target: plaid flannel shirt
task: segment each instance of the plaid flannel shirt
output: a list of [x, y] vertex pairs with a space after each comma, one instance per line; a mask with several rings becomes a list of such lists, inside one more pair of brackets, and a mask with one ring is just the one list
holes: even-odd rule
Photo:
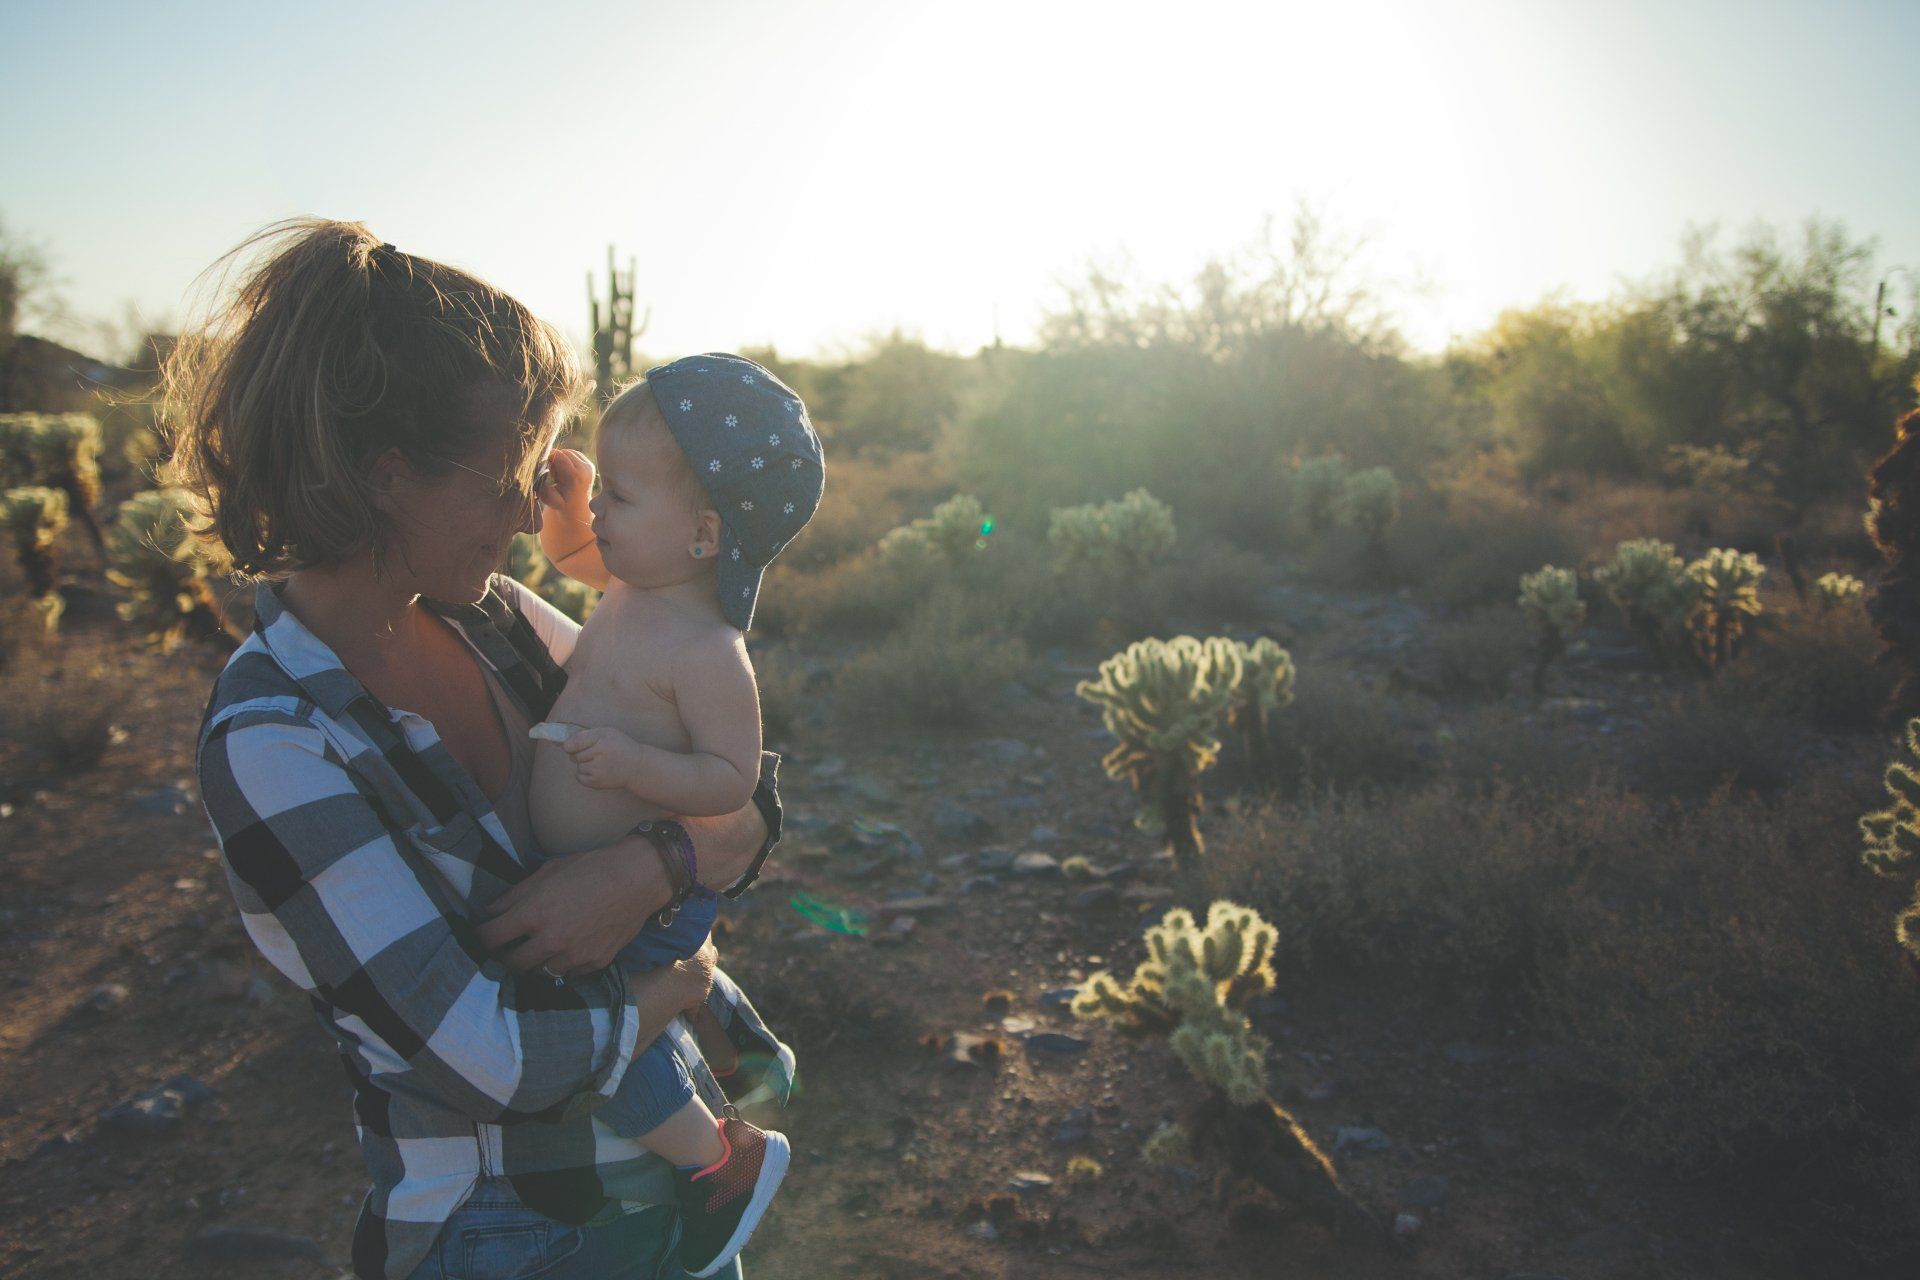
[[[594, 1119], [592, 1112], [614, 1092], [638, 1046], [638, 1011], [619, 967], [562, 983], [513, 975], [479, 942], [476, 911], [530, 872], [487, 799], [423, 717], [381, 705], [267, 585], [260, 587], [253, 634], [236, 650], [215, 683], [199, 730], [197, 763], [201, 793], [245, 927], [265, 957], [307, 994], [352, 1080], [355, 1129], [373, 1181], [356, 1222], [352, 1261], [358, 1276], [400, 1279], [424, 1260], [445, 1221], [483, 1175], [508, 1176], [525, 1204], [576, 1225], [609, 1214], [613, 1202], [661, 1203], [673, 1200], [670, 1164]], [[562, 688], [577, 625], [523, 585], [497, 573], [483, 602], [463, 607], [422, 601], [454, 625], [535, 722], [544, 718]], [[680, 1019], [668, 1029], [701, 1094], [717, 1112], [725, 1099]], [[757, 801], [770, 829], [753, 871], [780, 838], [776, 754], [764, 752]], [[716, 973], [715, 1012], [746, 1004], [732, 983]]]

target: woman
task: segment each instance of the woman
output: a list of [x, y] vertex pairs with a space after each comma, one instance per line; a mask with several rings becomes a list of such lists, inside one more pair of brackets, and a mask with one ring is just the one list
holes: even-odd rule
[[[591, 1119], [638, 1051], [714, 988], [745, 1045], [766, 1033], [743, 996], [714, 969], [711, 942], [696, 962], [626, 979], [611, 957], [685, 878], [659, 831], [526, 870], [528, 728], [558, 696], [577, 626], [511, 578], [494, 573], [515, 533], [538, 530], [545, 459], [563, 425], [590, 391], [565, 340], [509, 297], [470, 275], [382, 244], [358, 224], [305, 220], [272, 226], [234, 252], [259, 251], [237, 292], [169, 361], [164, 426], [172, 451], [162, 479], [190, 491], [202, 519], [194, 531], [226, 572], [258, 583], [255, 630], [215, 682], [196, 751], [202, 793], [246, 929], [268, 960], [308, 994], [353, 1079], [356, 1129], [373, 1181], [356, 1225], [352, 1262], [360, 1277], [679, 1277], [669, 1168]], [[704, 880], [744, 889], [778, 837], [777, 757], [766, 753], [754, 803], [727, 817], [685, 820]], [[685, 1065], [716, 1111], [727, 1102], [690, 1038], [673, 1025]]]

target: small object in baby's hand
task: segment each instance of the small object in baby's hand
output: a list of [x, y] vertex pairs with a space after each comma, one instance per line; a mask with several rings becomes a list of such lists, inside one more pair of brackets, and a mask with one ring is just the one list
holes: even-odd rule
[[563, 722], [542, 722], [530, 726], [528, 733], [532, 739], [563, 743], [572, 736], [585, 731], [584, 726]]

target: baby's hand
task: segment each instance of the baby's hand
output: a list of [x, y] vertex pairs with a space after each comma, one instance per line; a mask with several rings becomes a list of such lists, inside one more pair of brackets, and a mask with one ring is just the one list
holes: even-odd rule
[[574, 762], [578, 782], [599, 789], [626, 789], [641, 776], [645, 749], [628, 735], [612, 728], [595, 728], [573, 735], [561, 744]]
[[590, 500], [595, 471], [593, 463], [580, 451], [569, 449], [554, 449], [549, 457], [551, 483], [540, 490], [540, 498], [546, 508], [591, 527]]

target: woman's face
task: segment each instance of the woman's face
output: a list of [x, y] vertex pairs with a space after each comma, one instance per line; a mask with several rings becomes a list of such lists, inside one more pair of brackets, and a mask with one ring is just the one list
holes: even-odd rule
[[[446, 603], [474, 603], [484, 597], [491, 574], [501, 568], [514, 535], [522, 532], [537, 534], [540, 527], [539, 500], [520, 478], [524, 447], [515, 433], [506, 442], [463, 457], [443, 459], [453, 465], [448, 475], [433, 478], [405, 472], [392, 491], [394, 534], [386, 562], [386, 575], [410, 591]], [[561, 425], [556, 412], [541, 434], [536, 455], [543, 462], [552, 449]]]

